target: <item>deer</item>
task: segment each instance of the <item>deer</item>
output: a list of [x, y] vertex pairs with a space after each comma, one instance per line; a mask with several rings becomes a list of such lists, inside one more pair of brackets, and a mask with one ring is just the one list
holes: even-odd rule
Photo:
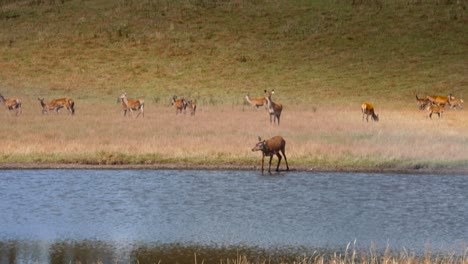
[[177, 97], [175, 94], [172, 99], [171, 103], [176, 109], [176, 116], [178, 113], [182, 113], [182, 110], [185, 115], [185, 111], [187, 106], [187, 101], [183, 98], [177, 99]]
[[121, 102], [122, 103], [122, 107], [124, 114], [125, 117], [128, 111], [133, 117], [133, 111], [138, 111], [138, 113], [136, 117], [137, 119], [140, 115], [141, 114], [143, 118], [144, 116], [144, 101], [143, 99], [139, 99], [129, 100], [125, 91], [124, 93], [119, 96], [117, 102]]
[[285, 148], [286, 142], [283, 137], [279, 136], [275, 136], [271, 138], [263, 141], [259, 135], [258, 140], [259, 142], [252, 148], [252, 152], [258, 151], [262, 151], [262, 166], [261, 170], [263, 174], [264, 168], [264, 160], [265, 156], [270, 156], [269, 164], [269, 168], [268, 170], [271, 174], [271, 166], [273, 155], [276, 155], [278, 158], [278, 162], [276, 170], [278, 173], [280, 164], [282, 157], [280, 151], [284, 157], [286, 164], [286, 170], [289, 171], [289, 167], [285, 153]]
[[463, 99], [457, 98], [455, 98], [452, 96], [448, 98], [448, 103], [451, 109], [457, 108], [459, 109], [463, 109], [463, 103], [464, 103]]
[[75, 111], [75, 103], [73, 99], [69, 98], [65, 98], [55, 99], [48, 103], [44, 103], [44, 98], [38, 98], [42, 107], [42, 114], [48, 114], [50, 110], [51, 111], [55, 111], [58, 115], [60, 109], [65, 108], [73, 115], [74, 115]]
[[442, 96], [431, 96], [427, 95], [426, 98], [426, 99], [430, 101], [431, 104], [439, 106], [444, 105], [448, 103], [449, 97], [452, 97], [451, 93], [448, 97]]
[[3, 95], [0, 94], [0, 103], [4, 104], [7, 110], [8, 108], [8, 113], [11, 114], [11, 110], [15, 110], [15, 115], [18, 115], [22, 113], [22, 103], [20, 99], [16, 98], [4, 98]]
[[188, 101], [187, 102], [187, 107], [189, 108], [191, 116], [195, 115], [196, 109], [197, 107], [196, 102], [192, 101], [194, 100], [190, 100]]
[[379, 120], [379, 116], [376, 114], [375, 113], [374, 107], [372, 104], [368, 103], [364, 103], [361, 105], [362, 115], [363, 113], [362, 118], [363, 122], [364, 120], [364, 116], [366, 116], [366, 120], [368, 123], [368, 119], [369, 115], [370, 115], [373, 121], [378, 122]]
[[277, 119], [278, 123], [278, 127], [280, 123], [280, 118], [283, 108], [282, 104], [274, 102], [271, 99], [272, 94], [274, 94], [274, 90], [270, 91], [272, 92], [267, 92], [267, 90], [265, 90], [266, 97], [265, 98], [267, 102], [268, 109], [270, 117], [270, 125], [272, 122], [275, 123]]
[[417, 94], [416, 97], [416, 98], [418, 106], [420, 110], [424, 110], [426, 107], [430, 102], [430, 100], [426, 98], [418, 98]]
[[[246, 100], [249, 104], [257, 109], [262, 106], [266, 107], [264, 108], [267, 109], [268, 109], [267, 101], [266, 98], [262, 97], [263, 98], [250, 98], [249, 95], [246, 95], [245, 98]], [[266, 90], [265, 91], [266, 93]]]
[[443, 117], [442, 116], [444, 111], [445, 104], [443, 105], [428, 105], [426, 108], [426, 110], [428, 113], [426, 117], [426, 119], [428, 118], [432, 119], [432, 114], [434, 113], [438, 114], [439, 119]]

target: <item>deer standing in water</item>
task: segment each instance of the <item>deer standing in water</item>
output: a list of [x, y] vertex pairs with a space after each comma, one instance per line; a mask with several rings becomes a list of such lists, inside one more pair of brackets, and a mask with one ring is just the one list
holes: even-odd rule
[[265, 90], [266, 97], [265, 98], [267, 102], [268, 109], [270, 117], [270, 123], [278, 121], [278, 126], [280, 123], [280, 118], [283, 107], [282, 104], [274, 102], [273, 102], [271, 98], [272, 94], [274, 94], [274, 90], [273, 89], [270, 93]]
[[128, 100], [126, 91], [118, 97], [118, 102], [121, 101], [123, 110], [124, 112], [124, 116], [126, 116], [127, 112], [127, 111], [131, 113], [133, 117], [133, 111], [139, 111], [138, 115], [136, 117], [137, 119], [141, 113], [143, 118], [144, 116], [144, 100], [142, 99]]
[[369, 103], [363, 103], [361, 106], [362, 113], [363, 113], [362, 119], [364, 122], [364, 116], [366, 116], [366, 120], [368, 123], [368, 120], [369, 114], [375, 122], [377, 122], [379, 121], [379, 117], [375, 113], [373, 105]]
[[55, 99], [47, 103], [44, 102], [44, 98], [38, 98], [42, 107], [42, 113], [44, 114], [48, 114], [50, 110], [51, 111], [55, 111], [58, 115], [60, 109], [65, 108], [73, 115], [74, 115], [75, 111], [75, 103], [73, 99], [69, 98], [65, 98]]
[[267, 140], [262, 140], [261, 137], [258, 137], [259, 142], [252, 148], [252, 151], [262, 151], [262, 174], [264, 170], [264, 159], [266, 155], [270, 157], [269, 163], [269, 167], [268, 171], [271, 172], [271, 166], [273, 155], [276, 155], [278, 158], [278, 162], [277, 166], [276, 171], [279, 171], [279, 168], [282, 157], [280, 151], [283, 155], [287, 166], [287, 171], [289, 171], [289, 167], [285, 153], [285, 147], [286, 143], [283, 137], [279, 136], [275, 136]]
[[0, 103], [3, 103], [8, 110], [8, 114], [9, 112], [10, 114], [11, 110], [15, 110], [15, 115], [21, 114], [22, 112], [22, 107], [21, 109], [22, 104], [21, 100], [16, 98], [4, 98], [3, 95], [0, 94]]

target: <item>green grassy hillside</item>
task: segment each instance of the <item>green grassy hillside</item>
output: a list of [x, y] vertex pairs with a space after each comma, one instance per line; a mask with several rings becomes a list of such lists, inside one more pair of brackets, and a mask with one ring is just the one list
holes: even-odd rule
[[96, 101], [113, 100], [124, 90], [134, 97], [142, 97], [152, 103], [167, 104], [173, 94], [195, 98], [206, 104], [243, 104], [243, 95], [261, 96], [264, 89], [275, 89], [284, 104], [304, 104], [330, 101], [343, 104], [354, 104], [363, 100], [369, 100], [382, 104], [414, 104], [414, 94], [453, 94], [468, 98], [468, 5], [466, 0], [353, 0], [317, 0], [313, 1], [267, 0], [113, 0], [36, 0], [22, 1], [2, 0], [0, 6], [0, 92], [8, 96], [35, 97], [72, 96], [80, 100]]

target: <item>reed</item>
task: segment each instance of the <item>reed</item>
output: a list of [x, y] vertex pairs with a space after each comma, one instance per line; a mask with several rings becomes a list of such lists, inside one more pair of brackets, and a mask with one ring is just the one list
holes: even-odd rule
[[380, 249], [373, 243], [367, 248], [356, 247], [356, 242], [348, 243], [347, 247], [341, 250], [323, 249], [263, 249], [255, 247], [237, 246], [218, 247], [214, 246], [178, 243], [174, 244], [134, 244], [117, 248], [112, 242], [94, 241], [54, 242], [48, 248], [36, 242], [12, 241], [0, 241], [0, 252], [4, 253], [12, 261], [22, 260], [32, 262], [44, 263], [44, 256], [49, 256], [48, 262], [53, 264], [58, 263], [158, 263], [192, 263], [196, 264], [207, 263], [234, 264], [348, 264], [383, 264], [387, 263], [404, 264], [466, 264], [468, 260], [468, 248], [464, 245], [455, 246], [456, 250], [448, 249], [444, 251], [434, 251], [428, 248], [424, 251], [416, 253], [410, 249], [391, 249], [388, 244], [386, 248]]
[[246, 255], [239, 255], [235, 258], [231, 259], [221, 260], [220, 263], [231, 264], [265, 264], [269, 263], [286, 264], [378, 264], [383, 263], [406, 264], [466, 264], [468, 261], [468, 251], [463, 252], [462, 254], [448, 253], [442, 253], [436, 254], [429, 251], [421, 255], [419, 255], [412, 253], [406, 249], [404, 249], [400, 252], [392, 252], [388, 247], [383, 254], [377, 252], [375, 248], [371, 247], [368, 251], [358, 250], [354, 248], [350, 248], [348, 243], [348, 246], [344, 252], [322, 253], [315, 252], [311, 256], [306, 255], [294, 257], [286, 257], [266, 258], [250, 257]]

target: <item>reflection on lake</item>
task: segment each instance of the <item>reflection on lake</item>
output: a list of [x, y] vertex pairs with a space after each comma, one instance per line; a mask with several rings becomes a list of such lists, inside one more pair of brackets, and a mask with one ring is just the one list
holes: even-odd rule
[[348, 243], [357, 241], [357, 247], [368, 248], [374, 241], [381, 249], [388, 245], [397, 249], [406, 248], [423, 253], [428, 246], [433, 250], [464, 250], [464, 242], [468, 241], [468, 177], [462, 176], [292, 172], [263, 176], [253, 171], [101, 170], [2, 170], [0, 176], [0, 263], [9, 263], [11, 259], [36, 260], [40, 262], [63, 263], [75, 258], [114, 259], [123, 260], [147, 257], [151, 259], [160, 252], [170, 252], [176, 259], [189, 251], [187, 258], [193, 263], [193, 246], [202, 254], [210, 248], [224, 249], [221, 254], [235, 254], [236, 248], [258, 252], [273, 249], [328, 249], [337, 250], [345, 248]]

